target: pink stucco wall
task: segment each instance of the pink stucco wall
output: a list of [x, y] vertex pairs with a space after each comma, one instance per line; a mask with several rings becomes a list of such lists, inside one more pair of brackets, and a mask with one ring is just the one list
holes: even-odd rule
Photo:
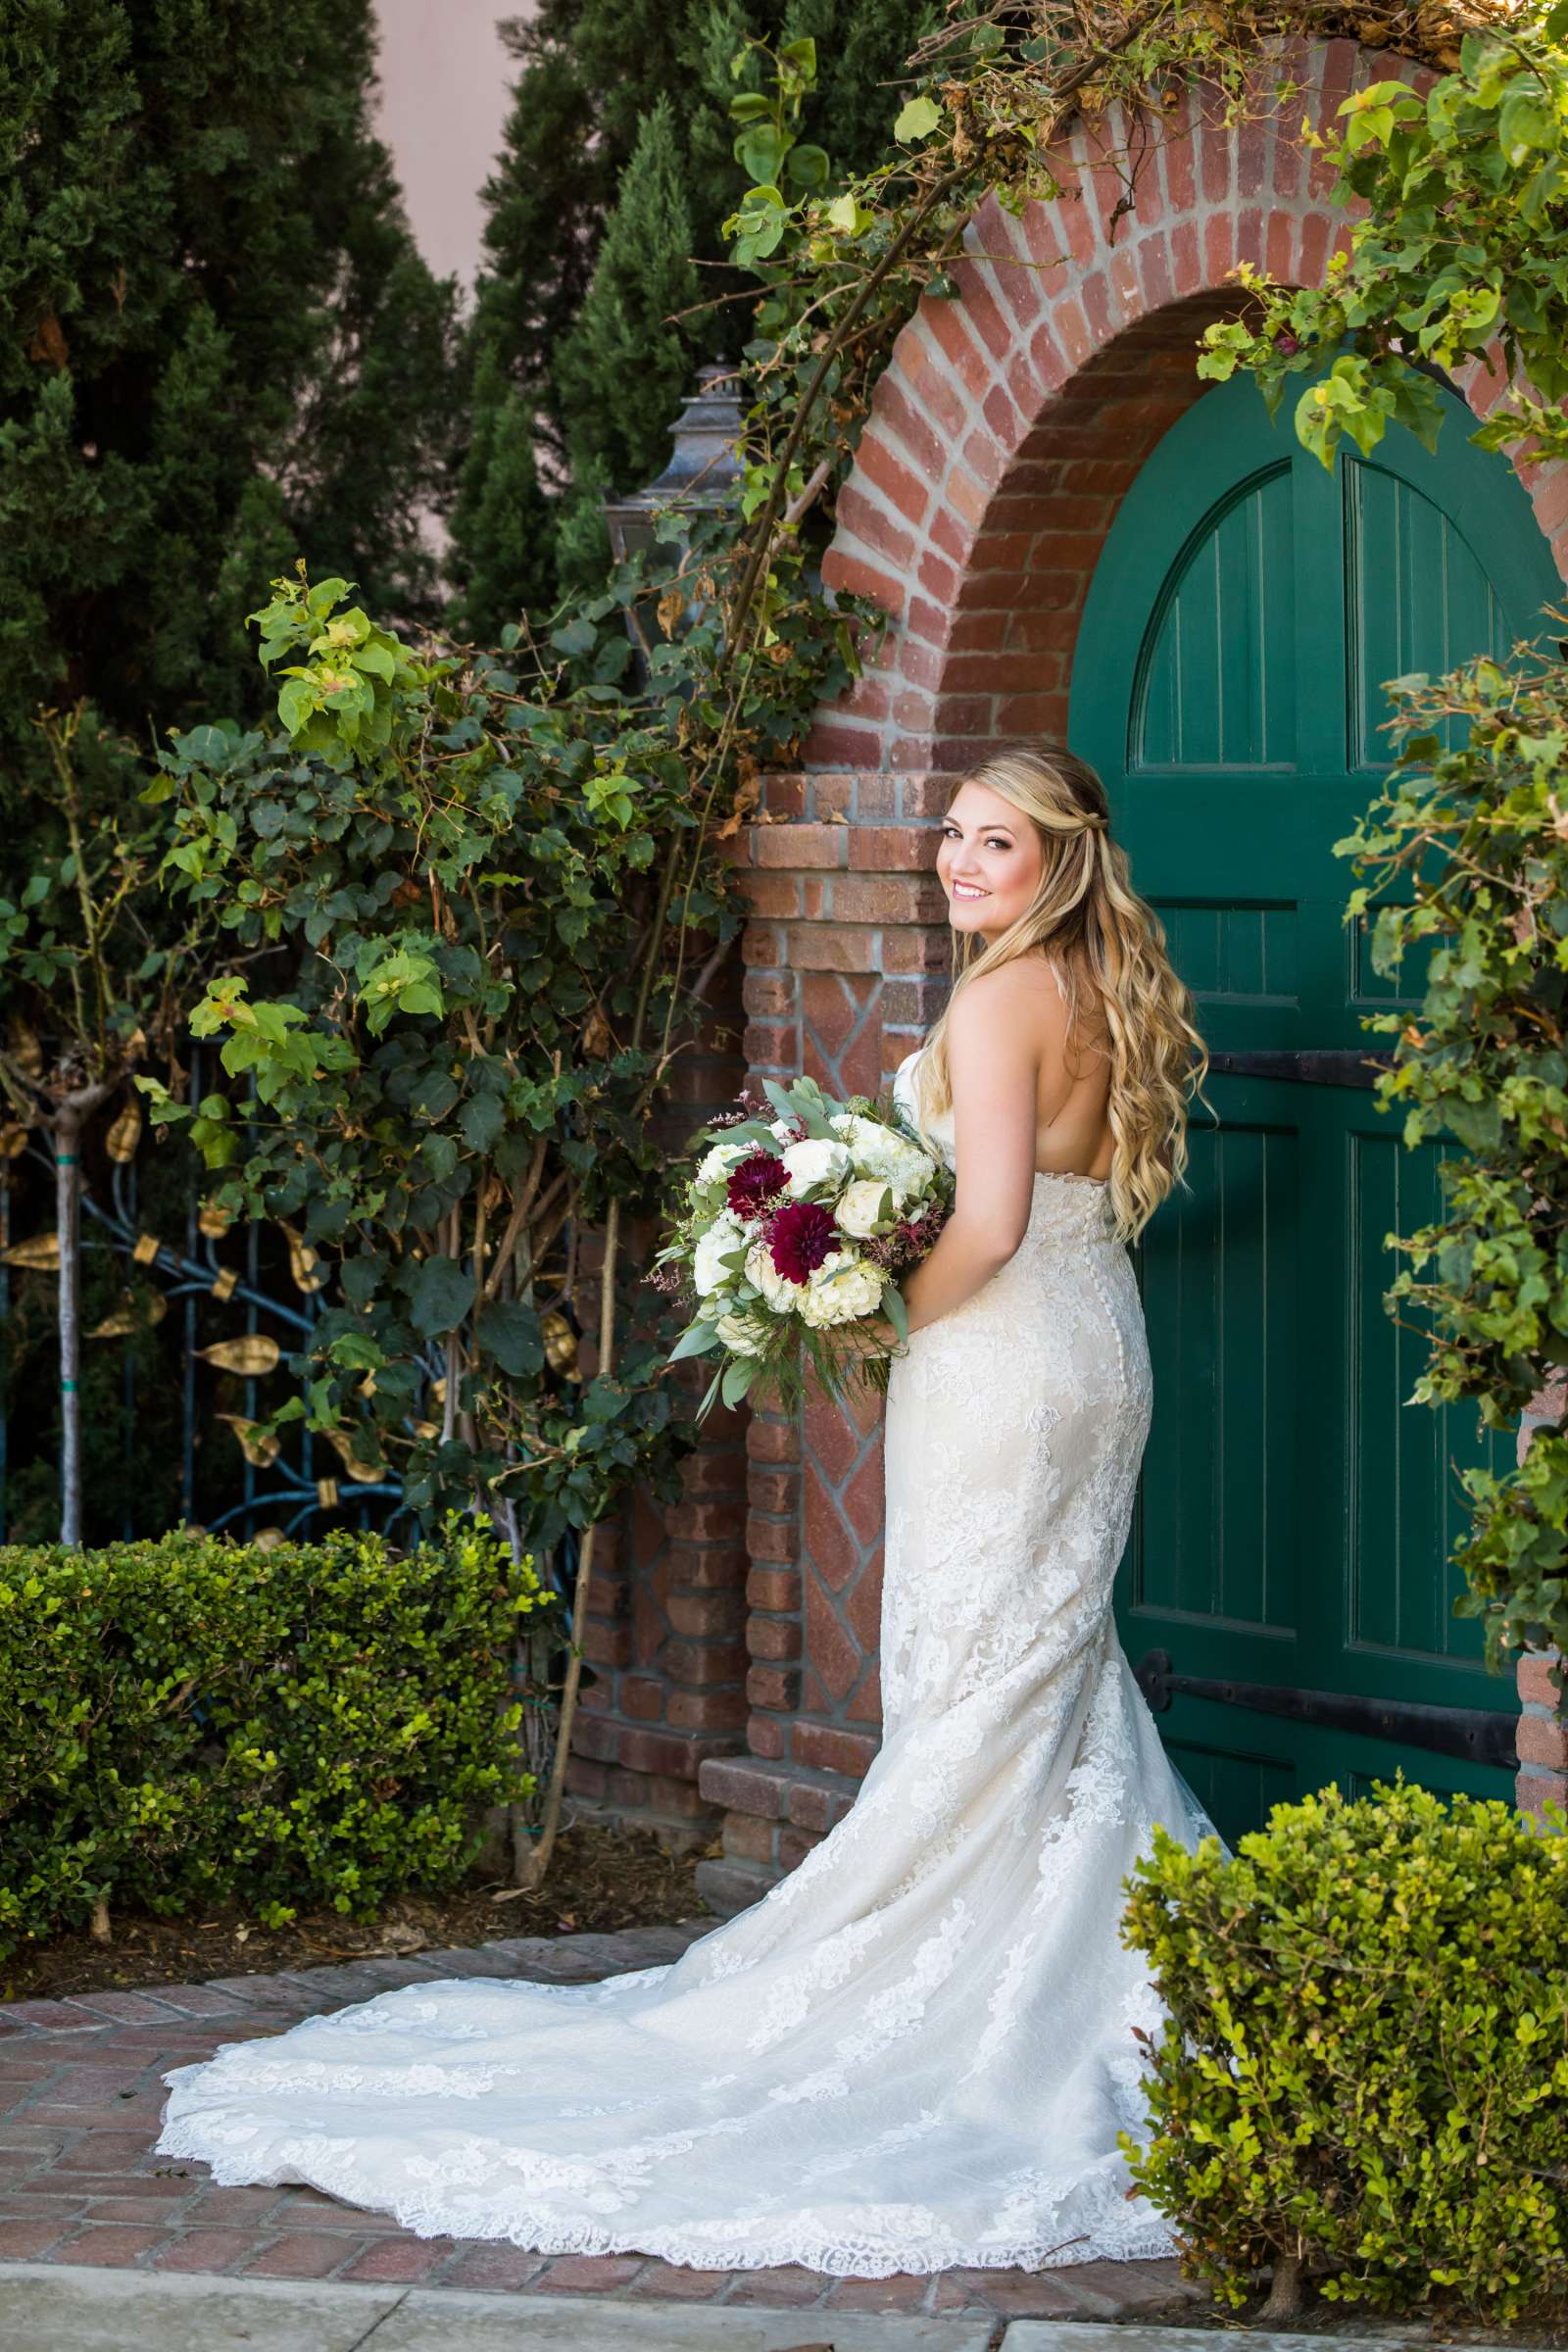
[[470, 288], [481, 257], [482, 185], [494, 166], [516, 69], [497, 30], [502, 20], [533, 14], [528, 0], [376, 0], [380, 41], [377, 130], [392, 152], [416, 237], [428, 264], [440, 275], [456, 274]]

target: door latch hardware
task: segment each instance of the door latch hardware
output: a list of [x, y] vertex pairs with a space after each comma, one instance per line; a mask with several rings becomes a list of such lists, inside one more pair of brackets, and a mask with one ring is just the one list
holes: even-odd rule
[[1211, 1052], [1208, 1066], [1211, 1074], [1262, 1078], [1293, 1083], [1371, 1090], [1382, 1073], [1393, 1066], [1392, 1054], [1372, 1055], [1358, 1049], [1266, 1049]]
[[1364, 1695], [1175, 1674], [1167, 1651], [1156, 1649], [1147, 1652], [1136, 1669], [1136, 1679], [1152, 1712], [1166, 1712], [1176, 1696], [1191, 1696], [1283, 1718], [1402, 1743], [1421, 1750], [1516, 1770], [1517, 1717], [1505, 1712], [1368, 1697]]

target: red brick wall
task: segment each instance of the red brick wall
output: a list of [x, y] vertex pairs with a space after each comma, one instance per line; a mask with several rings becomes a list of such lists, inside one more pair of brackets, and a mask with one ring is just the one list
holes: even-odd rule
[[[747, 1710], [745, 1626], [747, 1466], [744, 1422], [734, 1413], [715, 1412], [706, 1425], [705, 1441], [683, 1465], [683, 1499], [662, 1510], [643, 1494], [620, 1522], [597, 1535], [583, 1651], [596, 1679], [582, 1690], [565, 1784], [576, 1815], [649, 1828], [670, 1845], [706, 1844], [713, 1835], [713, 1807], [698, 1793], [698, 1771], [705, 1759], [744, 1750]], [[715, 1111], [732, 1106], [743, 1078], [738, 1002], [717, 1016], [704, 1052], [686, 1056], [676, 1075], [662, 1133], [673, 1152]], [[651, 1255], [655, 1236], [628, 1237], [628, 1262]]]
[[[1568, 1810], [1568, 1715], [1563, 1706], [1568, 1690], [1568, 1663], [1553, 1652], [1523, 1656], [1518, 1666], [1518, 1684], [1522, 1709], [1518, 1740], [1519, 1771], [1516, 1796], [1521, 1811], [1541, 1819], [1548, 1801]], [[1559, 1423], [1568, 1407], [1568, 1382], [1538, 1395], [1523, 1421], [1518, 1444], [1518, 1457], [1522, 1462], [1535, 1428], [1544, 1423]]]

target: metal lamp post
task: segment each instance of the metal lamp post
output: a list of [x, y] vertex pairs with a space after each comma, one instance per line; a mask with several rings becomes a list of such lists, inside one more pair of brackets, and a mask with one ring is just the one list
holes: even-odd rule
[[[615, 562], [623, 562], [639, 549], [650, 554], [656, 546], [655, 521], [661, 511], [671, 509], [688, 513], [717, 508], [729, 499], [742, 473], [736, 448], [742, 427], [742, 407], [731, 391], [717, 387], [732, 380], [733, 370], [718, 363], [701, 368], [696, 392], [686, 399], [672, 428], [673, 454], [663, 472], [646, 487], [617, 498], [606, 497], [602, 503]], [[637, 615], [628, 610], [627, 626], [640, 651], [646, 652], [646, 639]]]

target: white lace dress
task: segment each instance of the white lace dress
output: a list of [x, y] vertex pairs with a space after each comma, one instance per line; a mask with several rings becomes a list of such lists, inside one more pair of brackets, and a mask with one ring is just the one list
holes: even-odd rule
[[1121, 1882], [1159, 1819], [1192, 1845], [1210, 1826], [1169, 1763], [1115, 1635], [1110, 1605], [1152, 1405], [1149, 1362], [1135, 1276], [1099, 1182], [1039, 1175], [1026, 1237], [1014, 1259], [963, 1308], [916, 1334], [894, 1374], [888, 1404], [883, 1743], [851, 1813], [766, 1898], [695, 1942], [678, 1961], [580, 1988], [470, 1980], [418, 1984], [174, 2071], [158, 2153], [205, 2161], [222, 2184], [305, 2182], [428, 2234], [503, 2238], [545, 2251], [641, 2251], [703, 2269], [794, 2264], [861, 2278], [977, 2266], [1030, 2267], [1171, 2253], [1172, 2236], [1146, 2200], [1131, 2197], [1116, 2132], [1146, 2129], [1133, 2026], [1155, 2027], [1160, 2011], [1142, 1962], [1118, 1941]]

